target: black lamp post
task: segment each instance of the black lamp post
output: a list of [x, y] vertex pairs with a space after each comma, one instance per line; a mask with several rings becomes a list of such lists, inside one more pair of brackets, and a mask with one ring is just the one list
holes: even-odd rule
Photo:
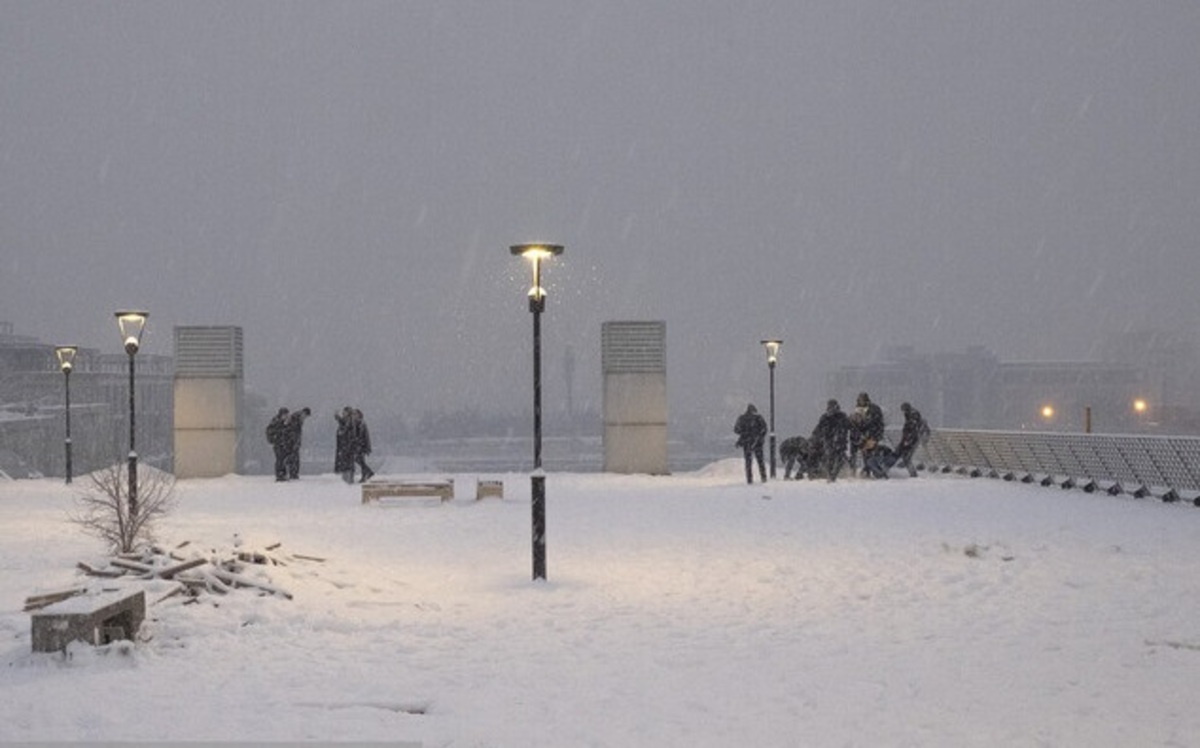
[[140, 341], [148, 314], [143, 311], [118, 311], [115, 313], [129, 362], [129, 429], [128, 482], [128, 502], [129, 518], [134, 519], [138, 516], [137, 459], [135, 436], [135, 356], [140, 347]]
[[760, 341], [766, 349], [769, 372], [769, 426], [770, 476], [773, 480], [776, 476], [776, 442], [775, 419], [775, 371], [779, 350], [783, 343], [781, 339], [767, 339]]
[[542, 470], [541, 453], [541, 335], [540, 318], [545, 306], [545, 291], [541, 285], [541, 262], [550, 257], [560, 255], [564, 249], [562, 245], [539, 244], [524, 244], [510, 246], [511, 255], [524, 257], [532, 262], [533, 284], [529, 292], [529, 308], [533, 316], [533, 377], [534, 399], [534, 469], [531, 479], [533, 580], [546, 579], [546, 558], [545, 477]]
[[65, 389], [65, 481], [68, 485], [72, 482], [72, 456], [70, 388], [69, 384], [70, 376], [78, 350], [77, 346], [57, 346], [55, 352], [61, 369], [64, 375]]

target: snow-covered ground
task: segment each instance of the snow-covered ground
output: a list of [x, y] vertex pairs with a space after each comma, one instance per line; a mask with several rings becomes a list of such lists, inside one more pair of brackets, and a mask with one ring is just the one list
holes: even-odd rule
[[433, 746], [1176, 746], [1200, 744], [1200, 713], [1193, 690], [1200, 675], [1200, 509], [956, 476], [744, 485], [739, 460], [727, 460], [694, 473], [663, 477], [549, 473], [548, 480], [548, 582], [531, 582], [529, 480], [524, 474], [502, 475], [506, 498], [474, 502], [474, 475], [457, 475], [459, 498], [447, 504], [417, 498], [362, 506], [357, 489], [328, 474], [281, 485], [259, 476], [182, 481], [178, 507], [160, 526], [160, 544], [202, 554], [227, 554], [239, 534], [243, 549], [267, 549], [286, 565], [254, 567], [248, 573], [292, 593], [292, 600], [240, 591], [187, 604], [166, 581], [144, 583], [150, 607], [138, 643], [33, 655], [25, 597], [97, 581], [75, 572], [76, 562], [102, 563], [103, 547], [64, 520], [78, 489], [53, 480], [0, 482], [0, 741], [387, 741]]

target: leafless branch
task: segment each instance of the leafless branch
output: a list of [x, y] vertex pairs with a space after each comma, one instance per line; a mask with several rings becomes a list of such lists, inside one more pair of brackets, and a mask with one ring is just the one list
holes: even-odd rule
[[139, 471], [137, 514], [131, 514], [129, 506], [127, 468], [122, 462], [90, 473], [91, 486], [77, 498], [75, 510], [69, 515], [69, 520], [82, 528], [85, 532], [101, 539], [116, 553], [132, 552], [141, 544], [150, 544], [153, 539], [152, 531], [155, 520], [170, 512], [174, 498], [174, 478], [169, 474], [147, 466]]

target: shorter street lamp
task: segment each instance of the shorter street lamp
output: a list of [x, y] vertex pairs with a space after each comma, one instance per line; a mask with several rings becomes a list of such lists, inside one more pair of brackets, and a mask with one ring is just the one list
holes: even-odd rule
[[1149, 405], [1146, 399], [1138, 397], [1132, 403], [1132, 408], [1134, 412], [1134, 417], [1137, 428], [1140, 431], [1145, 430], [1146, 415], [1149, 411]]
[[546, 579], [546, 556], [545, 477], [541, 467], [541, 337], [540, 318], [545, 306], [545, 291], [541, 284], [541, 261], [563, 253], [563, 245], [539, 244], [523, 244], [510, 246], [511, 255], [524, 257], [532, 263], [533, 283], [529, 293], [529, 309], [533, 316], [534, 458], [534, 470], [531, 476], [532, 541], [532, 575], [534, 580]]
[[72, 481], [72, 454], [70, 396], [70, 376], [78, 350], [77, 346], [57, 346], [55, 351], [60, 367], [64, 375], [65, 389], [65, 482], [69, 485]]
[[128, 506], [130, 519], [135, 520], [138, 514], [137, 479], [137, 458], [135, 438], [135, 356], [140, 347], [140, 343], [148, 313], [143, 311], [117, 311], [115, 315], [117, 319], [124, 347], [129, 359], [129, 444], [128, 467]]
[[1048, 426], [1054, 418], [1056, 410], [1051, 404], [1046, 404], [1041, 409], [1040, 414]]
[[775, 370], [778, 358], [778, 352], [784, 341], [778, 339], [768, 339], [760, 341], [766, 350], [769, 372], [769, 409], [770, 421], [769, 426], [770, 476], [773, 480], [776, 476], [776, 444], [775, 421]]

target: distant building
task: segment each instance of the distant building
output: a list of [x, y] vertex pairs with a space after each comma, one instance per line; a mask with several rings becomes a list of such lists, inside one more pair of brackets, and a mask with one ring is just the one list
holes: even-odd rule
[[[14, 333], [11, 323], [0, 322], [0, 448], [18, 456], [34, 472], [49, 476], [65, 476], [65, 378], [58, 365], [54, 344]], [[78, 475], [125, 458], [128, 452], [129, 414], [128, 356], [124, 353], [102, 353], [94, 349], [80, 348], [70, 377], [71, 397], [73, 472]], [[137, 449], [142, 462], [169, 469], [172, 451], [172, 358], [147, 354], [136, 355]], [[114, 329], [114, 349], [120, 343]]]
[[970, 347], [963, 352], [919, 353], [910, 347], [895, 347], [886, 351], [882, 361], [862, 366], [845, 366], [826, 375], [829, 395], [851, 404], [858, 392], [866, 392], [889, 413], [888, 424], [900, 425], [899, 403], [911, 401], [933, 426], [949, 428], [1085, 431], [1108, 432], [1200, 433], [1197, 405], [1198, 385], [1195, 349], [1185, 336], [1146, 333], [1113, 336], [1103, 347], [1102, 361], [1006, 362], [982, 346]]

